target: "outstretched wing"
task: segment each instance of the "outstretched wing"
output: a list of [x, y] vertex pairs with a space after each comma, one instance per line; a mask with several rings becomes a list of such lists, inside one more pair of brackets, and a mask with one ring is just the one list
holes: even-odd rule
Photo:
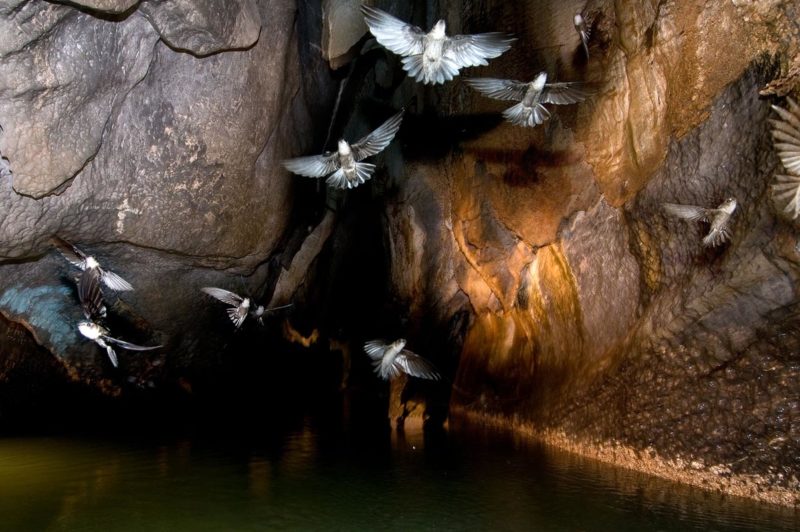
[[322, 177], [331, 174], [339, 168], [339, 162], [336, 152], [326, 154], [311, 156], [306, 156], [285, 160], [281, 163], [285, 168], [293, 173], [309, 177]]
[[670, 214], [677, 217], [691, 221], [709, 221], [710, 210], [699, 206], [675, 204], [671, 203], [664, 203], [663, 206], [665, 210]]
[[564, 82], [562, 83], [556, 83], [546, 84], [542, 94], [542, 102], [561, 105], [571, 104], [583, 101], [591, 94], [584, 89], [582, 83], [578, 82]]
[[800, 213], [800, 176], [778, 174], [774, 177], [776, 182], [772, 185], [772, 194], [773, 200], [781, 206], [784, 212], [792, 218], [797, 218]]
[[212, 287], [202, 287], [201, 291], [227, 304], [238, 307], [242, 303], [243, 299], [242, 297], [232, 292], [220, 288]]
[[787, 102], [789, 105], [789, 110], [773, 105], [772, 108], [781, 118], [781, 120], [769, 120], [774, 128], [772, 133], [778, 155], [785, 169], [790, 173], [796, 175], [800, 175], [800, 106], [791, 98], [787, 96]]
[[77, 267], [83, 269], [85, 266], [86, 255], [74, 246], [65, 240], [57, 236], [52, 236], [51, 241], [61, 254], [71, 263]]
[[365, 21], [370, 31], [379, 43], [396, 54], [403, 56], [418, 55], [424, 53], [424, 40], [425, 34], [420, 28], [407, 23], [379, 9], [370, 6], [362, 5], [361, 10], [365, 17]]
[[518, 101], [523, 99], [528, 88], [528, 84], [515, 80], [510, 80], [490, 78], [467, 78], [465, 81], [475, 89], [489, 97], [500, 100], [509, 100]]
[[494, 32], [472, 35], [456, 35], [446, 40], [443, 49], [444, 55], [456, 63], [459, 67], [484, 66], [488, 64], [488, 59], [497, 57], [509, 49], [516, 38], [504, 33]]
[[106, 316], [106, 308], [104, 304], [100, 283], [100, 272], [94, 268], [84, 270], [78, 280], [78, 294], [83, 312], [88, 320], [95, 321]]
[[367, 157], [374, 155], [380, 152], [390, 144], [400, 127], [403, 118], [404, 108], [402, 110], [390, 118], [372, 132], [355, 143], [351, 145], [353, 156], [356, 161], [360, 161]]
[[395, 359], [393, 365], [397, 366], [410, 376], [433, 380], [440, 380], [440, 375], [432, 364], [420, 356], [408, 350], [404, 349], [398, 355]]
[[370, 358], [379, 362], [383, 357], [386, 351], [389, 346], [384, 340], [373, 340], [367, 341], [364, 345], [364, 349]]
[[115, 291], [132, 291], [133, 289], [132, 285], [116, 273], [106, 270], [102, 270], [101, 274], [101, 278], [104, 284]]
[[145, 351], [157, 349], [163, 347], [162, 345], [150, 346], [141, 346], [108, 336], [103, 337], [107, 342], [111, 342], [123, 348], [128, 350], [139, 351]]

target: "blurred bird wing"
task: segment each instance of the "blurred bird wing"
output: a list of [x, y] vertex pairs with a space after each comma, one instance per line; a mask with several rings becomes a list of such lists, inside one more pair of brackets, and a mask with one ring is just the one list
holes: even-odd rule
[[409, 375], [414, 377], [435, 380], [437, 380], [441, 377], [432, 364], [420, 356], [408, 350], [404, 349], [397, 356], [394, 361], [393, 366], [397, 366]]
[[226, 304], [238, 307], [242, 303], [243, 299], [242, 297], [232, 292], [220, 288], [212, 287], [204, 287], [200, 290]]
[[389, 145], [395, 136], [399, 129], [403, 118], [404, 109], [399, 112], [387, 120], [380, 126], [372, 132], [355, 143], [351, 145], [353, 156], [356, 161], [360, 161], [367, 157], [379, 153]]
[[316, 178], [325, 176], [331, 174], [339, 168], [338, 152], [331, 152], [322, 155], [306, 156], [285, 160], [281, 163], [286, 169], [296, 174]]
[[65, 240], [57, 236], [53, 236], [51, 241], [62, 255], [71, 263], [77, 267], [83, 269], [85, 268], [85, 263], [86, 255], [74, 246]]
[[379, 43], [396, 54], [403, 56], [418, 55], [424, 53], [425, 41], [425, 32], [420, 28], [407, 23], [379, 9], [370, 6], [362, 5], [361, 9], [370, 31]]
[[775, 148], [784, 167], [789, 172], [793, 174], [800, 175], [800, 108], [792, 98], [786, 98], [790, 108], [787, 110], [777, 106], [773, 105], [772, 109], [780, 116], [782, 120], [769, 120], [773, 126], [772, 136], [775, 142]]
[[380, 361], [384, 356], [389, 346], [385, 341], [381, 340], [373, 340], [367, 341], [364, 345], [364, 349], [367, 354], [371, 358], [376, 361]]
[[548, 103], [562, 105], [577, 103], [586, 99], [591, 94], [583, 88], [583, 84], [579, 82], [565, 82], [561, 83], [554, 83], [546, 84], [542, 94], [542, 99], [543, 103]]
[[107, 341], [115, 344], [123, 348], [128, 350], [139, 351], [145, 351], [157, 349], [163, 347], [162, 345], [150, 346], [141, 346], [108, 336], [102, 337]]
[[509, 49], [516, 38], [501, 32], [493, 32], [473, 35], [457, 35], [446, 40], [443, 50], [445, 56], [449, 58], [460, 67], [483, 66], [488, 64], [488, 59], [497, 57]]
[[523, 99], [527, 91], [529, 84], [514, 80], [510, 80], [491, 78], [469, 78], [464, 80], [475, 89], [489, 97], [500, 100], [506, 100], [519, 101]]
[[786, 175], [775, 175], [776, 182], [772, 186], [772, 195], [774, 200], [779, 203], [785, 203], [783, 211], [793, 218], [797, 218], [800, 213], [800, 176]]
[[105, 307], [100, 286], [100, 280], [101, 274], [95, 268], [84, 270], [78, 280], [78, 294], [83, 312], [87, 319], [94, 321], [105, 316]]
[[101, 277], [104, 284], [110, 288], [117, 291], [129, 291], [133, 290], [132, 285], [116, 273], [106, 270], [102, 270]]
[[673, 216], [692, 221], [708, 221], [713, 210], [697, 206], [668, 203], [664, 203], [663, 206], [666, 211]]

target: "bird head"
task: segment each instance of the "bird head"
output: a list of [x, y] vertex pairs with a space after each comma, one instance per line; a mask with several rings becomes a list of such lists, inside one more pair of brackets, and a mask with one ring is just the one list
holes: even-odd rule
[[430, 36], [436, 39], [443, 39], [446, 35], [446, 22], [442, 19], [437, 21], [430, 32]]
[[250, 303], [250, 298], [244, 298], [240, 306], [245, 309], [249, 309], [250, 307], [251, 301]]
[[351, 148], [349, 144], [346, 140], [342, 139], [338, 141], [338, 151], [340, 155], [346, 155], [351, 153]]
[[737, 200], [731, 197], [726, 199], [720, 206], [719, 209], [731, 215], [735, 210], [737, 206]]
[[584, 21], [582, 16], [581, 13], [576, 13], [574, 16], [574, 24], [576, 28], [580, 28], [583, 25]]
[[407, 340], [403, 338], [399, 338], [401, 339], [398, 339], [392, 343], [392, 346], [398, 349], [402, 349], [405, 345]]
[[86, 267], [88, 269], [98, 268], [99, 264], [94, 257], [90, 256], [89, 256], [85, 259]]
[[533, 88], [538, 91], [541, 91], [544, 87], [546, 83], [547, 77], [547, 72], [541, 72], [536, 77], [533, 82]]

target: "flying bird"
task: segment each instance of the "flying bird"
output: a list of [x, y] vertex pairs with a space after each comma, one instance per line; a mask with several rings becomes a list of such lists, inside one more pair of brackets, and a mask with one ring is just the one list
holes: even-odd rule
[[380, 377], [386, 380], [397, 377], [403, 372], [411, 376], [426, 379], [437, 380], [441, 377], [432, 364], [420, 356], [404, 348], [406, 343], [406, 339], [399, 339], [388, 344], [381, 340], [372, 340], [365, 343], [364, 350], [373, 361], [374, 370]]
[[370, 179], [375, 169], [375, 164], [361, 162], [366, 158], [377, 154], [386, 148], [392, 141], [399, 129], [402, 121], [404, 110], [401, 110], [372, 132], [352, 145], [343, 139], [339, 140], [337, 152], [327, 152], [321, 155], [308, 156], [290, 159], [283, 161], [283, 166], [293, 173], [309, 177], [317, 178], [328, 176], [326, 183], [332, 187], [342, 189], [350, 189], [356, 187]]
[[394, 53], [402, 56], [403, 69], [412, 77], [425, 84], [441, 84], [452, 79], [459, 74], [461, 68], [488, 65], [488, 59], [496, 58], [509, 49], [516, 38], [504, 33], [496, 32], [471, 35], [457, 35], [450, 37], [446, 35], [446, 24], [444, 20], [439, 20], [428, 33], [381, 10], [370, 6], [362, 5], [361, 9], [368, 27], [379, 43]]
[[52, 242], [63, 256], [71, 263], [75, 266], [84, 271], [88, 269], [97, 271], [103, 284], [116, 291], [129, 291], [133, 290], [132, 285], [115, 273], [109, 270], [103, 269], [95, 258], [87, 255], [71, 244], [60, 237], [54, 236]]
[[591, 28], [587, 28], [586, 21], [581, 13], [575, 13], [573, 20], [574, 26], [579, 35], [583, 48], [588, 60], [589, 55], [589, 51], [588, 44]]
[[467, 83], [480, 92], [489, 97], [500, 100], [520, 101], [521, 102], [505, 110], [502, 115], [514, 125], [532, 127], [541, 124], [550, 117], [550, 113], [542, 104], [554, 104], [563, 105], [581, 102], [589, 96], [588, 92], [584, 90], [580, 82], [546, 83], [548, 73], [542, 72], [531, 82], [527, 83], [514, 80], [487, 78], [474, 78], [466, 79]]
[[240, 296], [232, 292], [220, 288], [210, 287], [204, 287], [200, 289], [205, 293], [232, 307], [226, 310], [229, 316], [236, 328], [240, 328], [247, 317], [250, 310], [251, 302], [250, 298]]
[[772, 109], [780, 116], [781, 120], [769, 120], [773, 126], [772, 132], [774, 145], [783, 166], [787, 173], [775, 175], [776, 182], [772, 186], [772, 197], [779, 205], [783, 204], [783, 211], [795, 220], [800, 214], [800, 106], [791, 98], [787, 96], [788, 110], [772, 104]]
[[737, 206], [737, 201], [733, 198], [728, 198], [716, 208], [707, 208], [691, 205], [685, 205], [669, 203], [664, 203], [663, 206], [668, 213], [679, 218], [691, 221], [702, 221], [710, 224], [710, 228], [709, 232], [702, 240], [704, 246], [708, 247], [721, 245], [730, 239], [730, 219]]
[[117, 356], [112, 344], [128, 350], [139, 351], [146, 351], [160, 348], [162, 345], [152, 346], [140, 346], [109, 336], [109, 331], [91, 320], [87, 320], [78, 322], [78, 331], [85, 337], [95, 342], [101, 347], [105, 348], [111, 362], [114, 367], [118, 367], [118, 361]]
[[258, 305], [255, 309], [251, 310], [250, 314], [257, 320], [260, 325], [264, 325], [263, 320], [267, 312], [271, 312], [287, 308], [294, 306], [291, 303], [289, 304], [276, 307], [267, 308], [262, 305]]
[[101, 275], [97, 268], [87, 268], [82, 273], [77, 282], [79, 300], [84, 314], [87, 320], [94, 321], [106, 318], [107, 312], [100, 286], [101, 279]]

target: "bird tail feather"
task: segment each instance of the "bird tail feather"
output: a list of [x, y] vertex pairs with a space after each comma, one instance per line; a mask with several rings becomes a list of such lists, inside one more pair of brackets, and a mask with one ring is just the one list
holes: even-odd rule
[[550, 115], [546, 108], [539, 104], [529, 107], [521, 102], [503, 111], [503, 116], [514, 125], [529, 127], [534, 127], [549, 119]]
[[106, 350], [109, 358], [112, 364], [115, 368], [118, 367], [118, 361], [117, 356], [115, 351], [111, 345], [106, 345]]
[[355, 162], [356, 178], [352, 181], [348, 179], [342, 167], [332, 174], [327, 178], [326, 183], [333, 188], [346, 189], [354, 188], [370, 179], [375, 169], [375, 165], [370, 163], [360, 162]]

